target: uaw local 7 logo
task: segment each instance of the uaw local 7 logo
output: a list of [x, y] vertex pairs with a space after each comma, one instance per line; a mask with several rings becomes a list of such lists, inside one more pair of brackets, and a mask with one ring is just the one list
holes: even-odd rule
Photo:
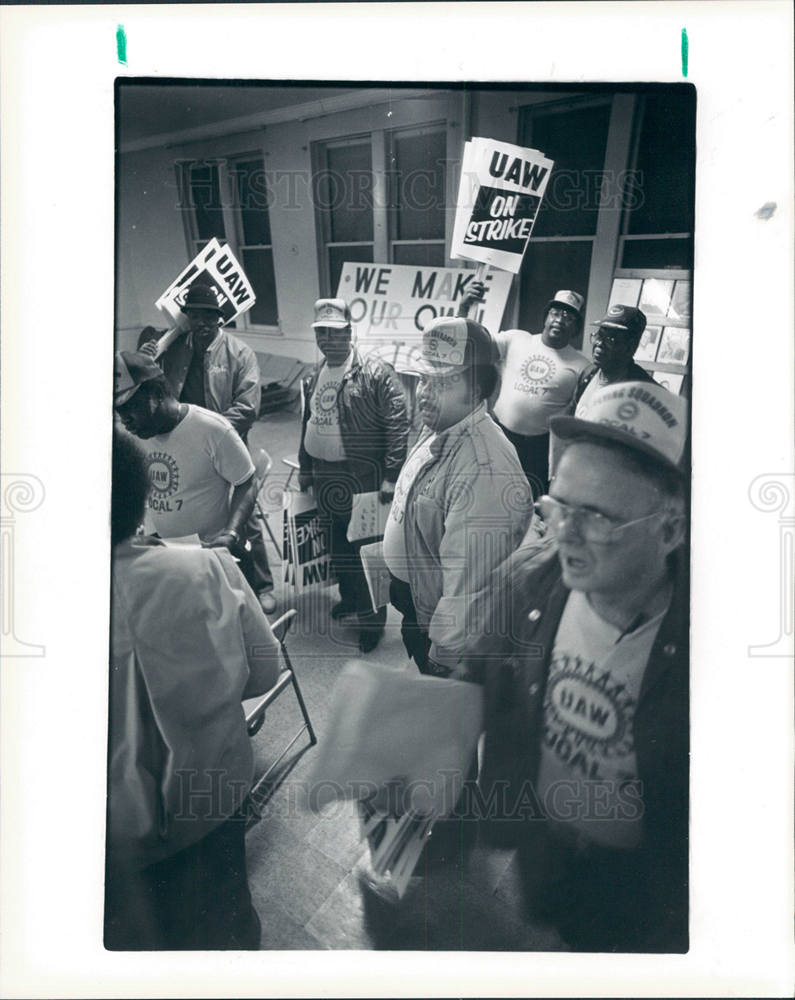
[[[647, 427], [656, 416], [669, 430], [679, 425], [679, 420], [662, 401], [644, 388], [634, 386], [628, 389], [622, 386], [610, 393], [603, 393], [598, 400], [598, 407], [600, 411], [613, 401], [620, 401], [614, 410], [615, 417], [594, 414], [592, 418], [600, 423], [620, 429], [641, 439], [651, 438], [651, 432], [638, 425], [645, 423]], [[592, 410], [582, 414], [587, 420]]]
[[147, 469], [152, 488], [149, 503], [150, 509], [164, 511], [172, 510], [168, 498], [179, 490], [179, 472], [176, 462], [172, 456], [161, 452], [153, 452], [147, 459]]
[[556, 370], [556, 366], [552, 359], [538, 355], [531, 355], [525, 361], [520, 368], [521, 379], [515, 383], [514, 390], [530, 393], [538, 393], [544, 391], [544, 387], [548, 385], [554, 377]]

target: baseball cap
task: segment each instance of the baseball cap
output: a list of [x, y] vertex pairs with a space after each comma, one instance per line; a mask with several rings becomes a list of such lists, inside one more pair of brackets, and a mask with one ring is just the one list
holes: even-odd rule
[[312, 324], [313, 328], [324, 327], [342, 329], [351, 324], [351, 317], [350, 310], [345, 300], [338, 298], [317, 299], [314, 306], [315, 314], [315, 320]]
[[163, 375], [162, 369], [146, 354], [139, 352], [117, 352], [114, 359], [114, 405], [118, 407], [130, 399], [140, 386], [146, 382]]
[[212, 286], [197, 283], [193, 283], [187, 291], [184, 302], [180, 307], [183, 313], [190, 309], [203, 310], [212, 310], [222, 314], [222, 310], [219, 302], [217, 290]]
[[596, 392], [580, 417], [553, 417], [550, 421], [550, 430], [559, 440], [582, 436], [591, 438], [611, 440], [648, 455], [666, 467], [681, 473], [681, 461], [685, 450], [687, 434], [687, 401], [653, 382], [623, 382], [606, 386]]
[[590, 325], [597, 326], [602, 326], [624, 330], [633, 335], [640, 337], [645, 329], [647, 320], [645, 314], [638, 308], [622, 304], [615, 304], [609, 308], [607, 315], [597, 322]]
[[423, 330], [421, 356], [413, 359], [405, 370], [418, 374], [443, 376], [454, 373], [475, 365], [496, 365], [499, 361], [499, 350], [495, 339], [485, 327], [473, 320], [462, 317], [443, 316], [433, 319]]
[[584, 297], [580, 294], [571, 290], [559, 290], [555, 294], [546, 307], [545, 313], [554, 305], [561, 305], [573, 310], [581, 317], [584, 304]]

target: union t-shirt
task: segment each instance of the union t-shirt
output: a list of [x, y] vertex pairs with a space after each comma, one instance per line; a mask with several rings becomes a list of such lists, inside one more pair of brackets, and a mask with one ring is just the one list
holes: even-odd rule
[[157, 532], [162, 538], [179, 537], [196, 533], [204, 540], [213, 536], [226, 526], [232, 489], [247, 480], [254, 471], [254, 465], [245, 446], [225, 417], [188, 403], [188, 413], [172, 431], [140, 442], [145, 452], [151, 489], [146, 508], [144, 526], [147, 532]]
[[346, 457], [340, 426], [337, 398], [343, 376], [351, 366], [352, 352], [341, 366], [330, 367], [325, 362], [320, 371], [309, 405], [310, 414], [305, 433], [304, 446], [308, 454], [314, 458], [330, 462], [342, 462]]
[[511, 330], [499, 334], [500, 345], [504, 355], [500, 393], [494, 407], [494, 413], [502, 425], [516, 433], [528, 436], [548, 433], [550, 418], [566, 411], [573, 397], [579, 372], [588, 364], [586, 357], [570, 345], [560, 349], [554, 349], [544, 344], [540, 333], [534, 335], [522, 330]]
[[644, 671], [665, 610], [629, 633], [623, 633], [596, 614], [582, 592], [571, 592], [555, 637], [544, 705], [544, 737], [536, 790], [546, 815], [554, 822], [565, 824], [590, 841], [614, 848], [636, 847], [642, 835], [642, 792], [638, 779], [633, 722]]

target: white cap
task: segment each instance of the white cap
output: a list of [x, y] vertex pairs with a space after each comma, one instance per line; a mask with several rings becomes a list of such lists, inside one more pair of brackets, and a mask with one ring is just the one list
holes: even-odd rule
[[685, 450], [687, 435], [687, 401], [653, 382], [623, 382], [606, 386], [595, 393], [580, 417], [553, 417], [550, 421], [550, 430], [559, 440], [582, 436], [612, 440], [651, 456], [666, 466], [681, 472], [681, 461]]

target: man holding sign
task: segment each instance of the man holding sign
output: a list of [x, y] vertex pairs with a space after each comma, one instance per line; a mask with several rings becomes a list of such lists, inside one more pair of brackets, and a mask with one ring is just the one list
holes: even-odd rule
[[[547, 305], [542, 333], [534, 335], [519, 329], [504, 331], [496, 337], [500, 350], [502, 376], [500, 390], [493, 408], [495, 418], [514, 447], [536, 497], [546, 492], [549, 484], [549, 419], [567, 412], [573, 397], [579, 373], [588, 365], [587, 358], [569, 344], [582, 330], [584, 297], [575, 291], [560, 290]], [[465, 316], [473, 303], [482, 299], [486, 286], [481, 282], [472, 282], [459, 307], [459, 315]]]

